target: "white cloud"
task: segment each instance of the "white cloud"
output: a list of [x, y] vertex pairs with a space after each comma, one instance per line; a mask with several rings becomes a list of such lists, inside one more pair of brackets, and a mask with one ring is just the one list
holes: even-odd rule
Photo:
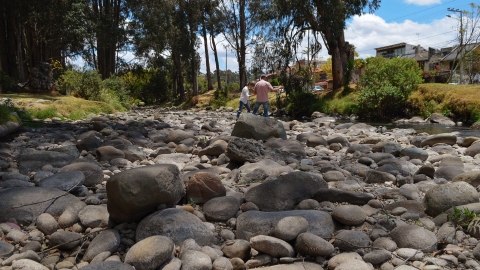
[[422, 6], [428, 5], [437, 4], [441, 3], [441, 0], [406, 0], [403, 2], [409, 3], [407, 4], [412, 4]]
[[454, 40], [456, 36], [456, 21], [450, 18], [443, 18], [439, 20], [435, 20], [429, 24], [423, 24], [407, 20], [401, 23], [392, 22], [388, 23], [383, 19], [378, 16], [371, 14], [360, 16], [355, 16], [345, 32], [346, 40], [355, 46], [361, 57], [373, 56], [375, 52], [374, 48], [405, 42], [409, 44], [417, 45], [418, 44], [427, 49], [429, 47], [438, 48], [452, 46]]

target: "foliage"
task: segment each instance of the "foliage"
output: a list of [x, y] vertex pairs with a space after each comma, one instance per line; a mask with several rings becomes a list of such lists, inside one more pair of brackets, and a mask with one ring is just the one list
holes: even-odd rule
[[[96, 101], [82, 99], [71, 96], [53, 95], [39, 95], [27, 93], [22, 93], [20, 94], [12, 94], [2, 95], [2, 97], [6, 97], [14, 100], [17, 105], [16, 110], [21, 119], [29, 120], [32, 118], [44, 119], [45, 118], [52, 117], [54, 110], [56, 116], [75, 120], [84, 118], [90, 114], [98, 114], [102, 112], [109, 114], [115, 112], [115, 108], [107, 103]], [[39, 106], [28, 106], [37, 99], [47, 100], [49, 102], [44, 102]], [[125, 111], [125, 108], [120, 108], [120, 111]]]
[[366, 69], [358, 85], [360, 92], [359, 99], [359, 105], [362, 113], [366, 116], [372, 118], [385, 118], [401, 114], [406, 107], [406, 102], [409, 96], [417, 87], [422, 81], [421, 74], [421, 70], [414, 59], [406, 58], [394, 58], [390, 60], [380, 57], [368, 58]]
[[441, 72], [449, 70], [449, 68], [443, 68], [438, 65], [435, 68], [435, 69], [428, 71], [422, 71], [422, 77], [426, 83], [431, 83], [434, 77], [437, 83], [441, 83], [447, 80], [448, 79], [448, 75], [447, 77], [443, 76], [439, 76]]
[[[23, 109], [16, 107], [12, 100], [8, 98], [7, 99], [0, 102], [0, 125], [5, 123], [9, 121], [13, 122], [18, 123], [18, 119], [19, 118], [22, 120], [31, 120], [31, 118], [29, 114]], [[15, 113], [17, 114], [18, 118], [16, 116], [11, 113]]]
[[330, 56], [321, 67], [322, 70], [327, 74], [327, 78], [330, 79], [334, 78], [333, 77], [332, 72], [332, 59]]
[[465, 207], [464, 206], [463, 211], [454, 206], [453, 209], [454, 210], [453, 214], [449, 213], [447, 213], [448, 217], [449, 220], [453, 222], [456, 226], [459, 226], [463, 228], [467, 228], [470, 223], [474, 218], [479, 217], [480, 217], [480, 215], [478, 215], [474, 212]]
[[471, 84], [476, 83], [476, 84], [480, 83], [477, 78], [476, 80], [475, 78], [480, 75], [480, 48], [476, 48], [478, 49], [473, 50], [466, 55], [465, 60], [466, 62], [464, 66], [464, 70], [469, 79], [469, 83]]
[[85, 69], [81, 71], [69, 70], [59, 78], [59, 89], [60, 93], [90, 100], [100, 101], [109, 104], [119, 111], [123, 108], [128, 108], [131, 101], [127, 91], [123, 82], [120, 78], [114, 75], [110, 78], [102, 81], [101, 76], [96, 70]]
[[273, 86], [279, 86], [280, 85], [278, 80], [276, 78], [274, 79], [269, 80], [270, 84]]
[[3, 93], [4, 93], [15, 90], [15, 81], [2, 70], [0, 68], [0, 92]]
[[228, 83], [228, 84], [227, 88], [229, 92], [235, 91], [236, 92], [240, 90], [240, 85], [237, 83]]
[[349, 87], [350, 81], [351, 81], [354, 70], [354, 60], [350, 59], [347, 63], [346, 70], [345, 70], [343, 86], [345, 87]]
[[299, 92], [294, 92], [289, 95], [286, 100], [286, 108], [287, 114], [291, 116], [296, 118], [304, 116], [309, 116], [313, 113], [315, 109], [314, 105], [318, 102], [318, 98], [311, 92], [305, 92], [301, 91]]
[[417, 90], [412, 93], [409, 98], [409, 102], [411, 102], [414, 112], [426, 117], [435, 112], [440, 113], [447, 109], [449, 109], [456, 117], [456, 118], [465, 122], [475, 122], [480, 119], [480, 99], [477, 97], [480, 90], [480, 85], [456, 85], [433, 83], [420, 85]]

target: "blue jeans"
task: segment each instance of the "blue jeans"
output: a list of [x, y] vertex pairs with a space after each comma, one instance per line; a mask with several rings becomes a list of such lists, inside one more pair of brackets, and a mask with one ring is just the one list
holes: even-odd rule
[[263, 102], [259, 102], [257, 101], [254, 108], [253, 113], [255, 116], [261, 104], [262, 106], [263, 104], [264, 112], [264, 117], [268, 117], [268, 111], [269, 101]]
[[244, 103], [241, 101], [240, 100], [240, 105], [239, 109], [237, 113], [237, 118], [238, 120], [240, 113], [242, 112], [244, 105], [247, 109], [249, 114], [251, 110], [251, 109], [248, 103]]

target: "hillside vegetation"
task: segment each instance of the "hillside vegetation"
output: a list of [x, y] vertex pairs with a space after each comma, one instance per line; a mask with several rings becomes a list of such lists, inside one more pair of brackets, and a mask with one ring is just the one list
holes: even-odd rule
[[[27, 93], [22, 93], [18, 94], [0, 94], [0, 99], [5, 98], [11, 99], [17, 106], [9, 110], [6, 106], [0, 106], [0, 118], [3, 120], [2, 113], [8, 115], [11, 110], [19, 112], [25, 111], [29, 114], [24, 113], [19, 117], [26, 120], [33, 119], [43, 119], [55, 117], [59, 117], [63, 119], [70, 119], [75, 120], [83, 118], [90, 114], [97, 114], [101, 112], [109, 114], [115, 112], [116, 108], [104, 102], [87, 100], [66, 95], [39, 95]], [[116, 109], [120, 111], [127, 111], [122, 107]]]

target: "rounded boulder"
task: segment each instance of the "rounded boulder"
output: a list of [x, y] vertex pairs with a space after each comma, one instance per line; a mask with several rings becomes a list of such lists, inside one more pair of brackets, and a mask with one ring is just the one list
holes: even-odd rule
[[160, 165], [154, 165], [128, 170], [114, 175], [107, 183], [106, 187], [108, 199], [108, 209], [111, 218], [120, 223], [137, 221], [155, 211], [159, 205], [164, 204], [168, 206], [177, 204], [185, 194], [184, 185], [180, 177], [180, 173], [177, 166], [170, 164], [164, 164]]
[[217, 197], [221, 197], [226, 195], [226, 190], [221, 181], [219, 177], [211, 173], [207, 172], [198, 172], [191, 177], [187, 184], [186, 189], [186, 193], [188, 200], [192, 199], [196, 204], [202, 204], [207, 202], [212, 199]]

